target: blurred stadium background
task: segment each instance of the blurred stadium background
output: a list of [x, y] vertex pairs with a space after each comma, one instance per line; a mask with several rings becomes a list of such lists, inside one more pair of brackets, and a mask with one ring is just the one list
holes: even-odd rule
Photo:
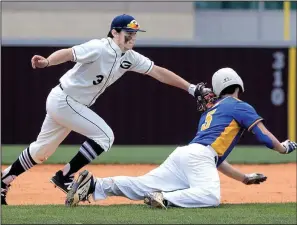
[[[94, 38], [106, 37], [111, 21], [116, 15], [124, 13], [133, 15], [147, 32], [138, 35], [136, 50], [150, 58], [158, 65], [166, 67], [177, 73], [192, 83], [203, 81], [210, 83], [213, 72], [222, 67], [232, 67], [243, 77], [247, 91], [242, 97], [256, 108], [265, 119], [268, 127], [280, 140], [291, 139], [296, 141], [296, 2], [269, 2], [259, 1], [241, 2], [237, 1], [193, 2], [126, 2], [122, 1], [96, 2], [82, 1], [78, 2], [32, 1], [4, 1], [2, 5], [1, 88], [1, 125], [2, 163], [7, 164], [12, 162], [23, 148], [36, 139], [45, 115], [45, 101], [50, 89], [59, 83], [59, 78], [74, 64], [70, 63], [42, 70], [31, 70], [30, 59], [35, 54], [47, 56], [59, 48], [72, 46]], [[115, 148], [103, 157], [102, 162], [130, 162], [159, 163], [178, 145], [187, 144], [194, 136], [199, 115], [196, 111], [195, 101], [186, 93], [174, 88], [159, 83], [149, 78], [129, 72], [102, 95], [93, 108], [111, 127], [115, 134]], [[280, 162], [274, 154], [261, 148], [251, 134], [246, 134], [241, 142], [241, 146], [231, 157], [234, 162], [260, 162], [265, 163]], [[80, 135], [73, 133], [63, 143], [64, 150], [55, 153], [49, 162], [60, 163], [68, 161], [75, 153], [84, 139]], [[297, 162], [291, 156], [280, 160]], [[263, 152], [261, 157], [258, 151]]]

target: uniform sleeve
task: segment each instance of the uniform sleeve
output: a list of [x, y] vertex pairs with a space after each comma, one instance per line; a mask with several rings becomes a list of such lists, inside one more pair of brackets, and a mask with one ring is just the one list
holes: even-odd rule
[[103, 46], [100, 40], [92, 40], [85, 43], [78, 45], [72, 47], [72, 50], [74, 58], [74, 62], [85, 63], [89, 63], [93, 62], [97, 59], [98, 59], [101, 54], [102, 50], [102, 46]]
[[150, 72], [154, 65], [154, 62], [152, 61], [148, 58], [134, 51], [133, 51], [132, 55], [134, 63], [130, 70], [135, 72], [142, 73], [146, 74]]
[[224, 162], [225, 158], [221, 157], [219, 157], [216, 165], [217, 168]]
[[235, 106], [233, 112], [233, 116], [236, 121], [241, 125], [239, 126], [246, 128], [249, 132], [253, 127], [253, 126], [263, 119], [263, 118], [258, 115], [256, 111], [252, 106], [247, 103], [243, 102], [238, 102]]

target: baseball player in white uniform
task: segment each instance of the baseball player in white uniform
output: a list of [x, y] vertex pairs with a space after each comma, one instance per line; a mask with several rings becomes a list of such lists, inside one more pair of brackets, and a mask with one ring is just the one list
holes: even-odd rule
[[107, 38], [95, 39], [71, 48], [58, 50], [46, 58], [42, 56], [36, 55], [31, 60], [33, 68], [45, 68], [67, 62], [71, 61], [76, 63], [73, 68], [66, 72], [60, 79], [60, 84], [53, 88], [48, 96], [46, 103], [46, 116], [37, 139], [28, 146], [20, 155], [16, 161], [2, 172], [1, 179], [1, 203], [6, 205], [6, 195], [11, 182], [18, 176], [35, 165], [42, 163], [50, 157], [61, 143], [72, 130], [83, 135], [87, 138], [80, 148], [78, 153], [73, 158], [63, 169], [58, 171], [50, 180], [55, 186], [67, 193], [70, 189], [73, 182], [74, 174], [84, 166], [88, 164], [103, 152], [107, 151], [112, 147], [114, 140], [114, 135], [112, 130], [101, 117], [89, 108], [104, 91], [127, 71], [132, 71], [150, 76], [161, 82], [187, 91], [194, 96], [196, 85], [190, 84], [182, 78], [167, 69], [155, 65], [153, 61], [137, 52], [132, 50], [136, 39], [137, 32], [145, 32], [140, 27], [135, 18], [129, 15], [123, 14], [114, 18], [111, 24], [109, 33]]
[[188, 145], [175, 149], [165, 161], [160, 166], [144, 175], [139, 177], [119, 176], [95, 179], [93, 175], [86, 170], [81, 173], [70, 190], [67, 195], [65, 204], [68, 206], [75, 206], [81, 201], [85, 201], [92, 195], [95, 200], [101, 200], [111, 196], [123, 196], [133, 200], [143, 200], [147, 204], [159, 208], [166, 208], [169, 206], [175, 206], [188, 208], [201, 207], [212, 207], [220, 205], [220, 182], [218, 170], [230, 177], [246, 184], [259, 184], [265, 181], [267, 177], [262, 174], [255, 173], [249, 174], [244, 174], [234, 168], [225, 160], [238, 142], [241, 136], [245, 130], [251, 131], [256, 136], [258, 140], [269, 148], [283, 154], [287, 154], [292, 152], [297, 149], [297, 145], [294, 141], [287, 140], [281, 143], [266, 129], [262, 122], [263, 119], [258, 115], [252, 106], [238, 99], [238, 95], [244, 91], [243, 82], [236, 72], [230, 68], [224, 68], [219, 70], [213, 75], [212, 80], [213, 92], [204, 85], [198, 84], [197, 98], [198, 108], [202, 113], [198, 126], [198, 130], [194, 138]]

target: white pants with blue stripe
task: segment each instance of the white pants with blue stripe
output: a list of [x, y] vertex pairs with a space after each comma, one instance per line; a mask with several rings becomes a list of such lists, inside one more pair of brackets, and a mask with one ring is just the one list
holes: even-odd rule
[[164, 199], [168, 200], [170, 204], [181, 207], [193, 208], [196, 207], [205, 207], [218, 206], [220, 202], [220, 181], [218, 172], [216, 166], [215, 158], [217, 155], [215, 151], [210, 147], [206, 147], [199, 144], [190, 144], [190, 145], [176, 148], [165, 161], [160, 166], [144, 175], [137, 177], [121, 176], [102, 178], [97, 178], [96, 187], [95, 191], [93, 195], [94, 200], [101, 200], [106, 198], [109, 196], [123, 196], [133, 200], [143, 200], [144, 194], [148, 192], [152, 192], [159, 191], [163, 193]]
[[112, 130], [102, 118], [89, 108], [73, 99], [69, 96], [57, 85], [50, 93], [46, 102], [46, 109], [47, 113], [36, 141], [30, 144], [30, 153], [35, 162], [40, 163], [44, 162], [47, 158], [53, 154], [61, 143], [68, 135], [72, 130], [96, 142], [104, 151], [108, 151], [111, 147], [114, 141], [114, 135]]

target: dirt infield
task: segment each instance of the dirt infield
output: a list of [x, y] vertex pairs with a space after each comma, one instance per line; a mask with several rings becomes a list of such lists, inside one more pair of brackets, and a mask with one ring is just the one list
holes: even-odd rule
[[[234, 165], [245, 173], [260, 172], [268, 176], [268, 180], [264, 183], [260, 185], [244, 185], [225, 176], [220, 173], [221, 182], [222, 203], [255, 203], [288, 202], [296, 202], [296, 164], [280, 164], [276, 165]], [[8, 203], [12, 205], [33, 204], [64, 204], [65, 195], [58, 189], [53, 187], [49, 180], [54, 173], [63, 166], [61, 165], [39, 165], [26, 173], [19, 176], [14, 182], [8, 194], [7, 199]], [[155, 165], [90, 165], [85, 168], [98, 177], [103, 177], [123, 175], [134, 176], [142, 175], [157, 166]], [[99, 205], [141, 203], [141, 201], [133, 201], [120, 197], [111, 197], [109, 199], [94, 203]]]

